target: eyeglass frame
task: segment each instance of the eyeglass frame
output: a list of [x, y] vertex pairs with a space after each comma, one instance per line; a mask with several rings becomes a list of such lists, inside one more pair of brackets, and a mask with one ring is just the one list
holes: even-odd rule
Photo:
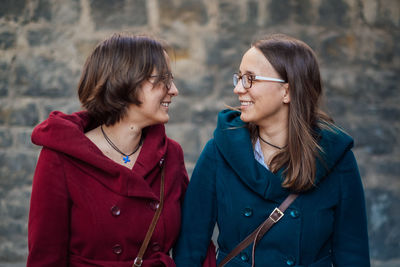
[[[170, 82], [168, 84], [164, 82], [165, 85], [168, 90], [171, 88], [174, 78], [173, 74], [170, 71], [169, 73], [162, 75], [150, 75], [149, 78], [157, 78], [161, 77], [160, 81], [161, 81], [166, 78], [167, 79], [171, 78], [170, 79]], [[151, 81], [150, 83], [152, 83]]]
[[[239, 80], [242, 80], [242, 84], [243, 88], [248, 89], [249, 89], [252, 87], [253, 81], [265, 81], [283, 83], [287, 83], [283, 79], [268, 77], [261, 76], [249, 74], [244, 74], [240, 75], [239, 73], [234, 73], [232, 78], [233, 80], [233, 85], [236, 87], [239, 82]], [[243, 76], [248, 76], [251, 78], [250, 81], [250, 86], [248, 87], [245, 86], [245, 83], [243, 79]], [[236, 84], [235, 85], [236, 76], [237, 78]]]

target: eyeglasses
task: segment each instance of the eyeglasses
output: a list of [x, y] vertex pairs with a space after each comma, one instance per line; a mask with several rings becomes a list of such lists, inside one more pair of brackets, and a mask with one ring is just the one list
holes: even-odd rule
[[151, 78], [157, 78], [157, 80], [153, 82], [151, 80], [150, 82], [154, 84], [160, 82], [164, 83], [165, 87], [169, 90], [171, 88], [174, 77], [173, 77], [172, 73], [165, 73], [167, 74], [159, 75], [152, 75], [148, 77]]
[[253, 75], [249, 74], [245, 74], [241, 75], [237, 73], [234, 73], [233, 76], [233, 85], [236, 87], [240, 79], [242, 82], [242, 84], [245, 89], [247, 89], [251, 88], [253, 82], [256, 81], [266, 81], [271, 82], [286, 83], [284, 80], [276, 78], [266, 77]]

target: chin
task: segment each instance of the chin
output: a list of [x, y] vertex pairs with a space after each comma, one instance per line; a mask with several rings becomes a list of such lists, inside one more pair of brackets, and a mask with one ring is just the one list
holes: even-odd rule
[[243, 122], [247, 123], [251, 122], [251, 121], [248, 115], [247, 115], [242, 112], [240, 118]]

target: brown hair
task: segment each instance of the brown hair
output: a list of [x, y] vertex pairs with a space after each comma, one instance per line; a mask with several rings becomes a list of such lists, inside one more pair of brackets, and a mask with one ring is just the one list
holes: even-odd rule
[[[318, 144], [318, 140], [317, 129], [333, 127], [333, 121], [330, 117], [320, 110], [319, 106], [322, 93], [322, 83], [318, 63], [315, 55], [313, 51], [308, 45], [301, 41], [291, 37], [281, 34], [274, 34], [261, 39], [251, 45], [260, 50], [278, 73], [282, 79], [288, 82], [290, 98], [289, 108], [288, 131], [288, 144], [284, 149], [274, 156], [271, 162], [271, 170], [275, 172], [284, 166], [286, 167], [284, 172], [285, 178], [281, 186], [297, 192], [304, 191], [313, 187], [316, 173], [316, 159], [320, 157], [320, 153], [322, 149]], [[254, 125], [249, 125], [251, 135], [254, 140], [257, 136], [258, 128]]]
[[127, 33], [116, 33], [98, 44], [87, 59], [83, 69], [78, 88], [78, 93], [81, 104], [97, 122], [101, 124], [112, 125], [119, 121], [125, 116], [127, 109], [130, 104], [140, 105], [141, 103], [138, 98], [138, 90], [143, 82], [151, 76], [153, 71], [156, 70], [158, 77], [156, 83], [160, 82], [163, 77], [170, 77], [168, 63], [165, 56], [166, 50], [165, 45], [151, 37], [144, 35], [134, 35]]

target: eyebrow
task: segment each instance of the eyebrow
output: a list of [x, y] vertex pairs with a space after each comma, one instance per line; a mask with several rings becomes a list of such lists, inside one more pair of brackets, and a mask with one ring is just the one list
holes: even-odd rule
[[[251, 71], [245, 71], [245, 74], [255, 75], [255, 73]], [[239, 73], [241, 76], [242, 72], [239, 70], [238, 74]]]

